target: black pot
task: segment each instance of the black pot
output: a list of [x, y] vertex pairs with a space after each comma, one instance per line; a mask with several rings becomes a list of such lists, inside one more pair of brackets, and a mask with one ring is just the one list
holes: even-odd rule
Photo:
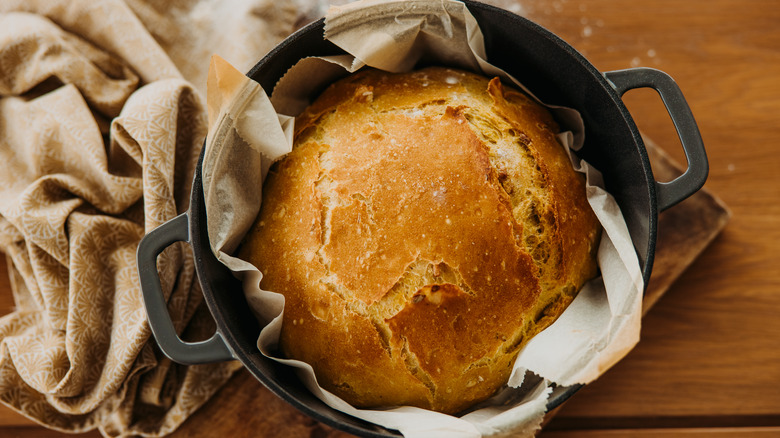
[[[658, 213], [693, 194], [704, 184], [708, 171], [707, 159], [697, 125], [676, 83], [666, 74], [655, 69], [639, 68], [601, 73], [569, 45], [542, 27], [502, 9], [469, 1], [466, 5], [478, 22], [484, 35], [488, 61], [515, 77], [544, 102], [578, 109], [583, 118], [586, 132], [585, 143], [579, 155], [602, 172], [606, 188], [615, 198], [624, 216], [639, 259], [645, 283], [649, 280], [655, 249]], [[202, 153], [192, 186], [190, 209], [144, 236], [138, 248], [138, 265], [144, 299], [152, 331], [162, 351], [173, 360], [185, 364], [197, 364], [237, 359], [258, 379], [274, 393], [314, 419], [353, 434], [368, 437], [392, 437], [400, 434], [346, 415], [327, 406], [309, 392], [289, 368], [263, 356], [255, 345], [261, 329], [247, 304], [240, 284], [210, 251], [201, 181]], [[176, 334], [164, 301], [156, 268], [156, 256], [175, 241], [189, 241], [195, 256], [197, 272], [206, 302], [216, 322], [217, 330], [210, 340], [194, 343], [183, 342]], [[655, 182], [643, 140], [620, 97], [626, 90], [647, 86], [658, 91], [678, 131], [689, 165], [684, 175], [669, 183]], [[283, 41], [259, 62], [247, 75], [270, 92], [282, 75], [302, 57], [344, 54], [342, 50], [323, 38], [324, 20], [320, 19], [301, 29]], [[547, 404], [548, 410], [554, 409], [579, 387], [555, 388]]]

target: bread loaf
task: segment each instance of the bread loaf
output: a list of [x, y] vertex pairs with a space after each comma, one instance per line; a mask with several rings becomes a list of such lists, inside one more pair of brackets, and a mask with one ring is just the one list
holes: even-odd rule
[[440, 67], [397, 75], [367, 68], [331, 85], [296, 121], [294, 150], [272, 168], [264, 185], [262, 209], [238, 253], [265, 273], [260, 287], [283, 294], [286, 299], [280, 343], [282, 354], [311, 364], [321, 386], [358, 407], [410, 405], [454, 414], [491, 395], [506, 382], [521, 346], [560, 315], [584, 283], [597, 274], [595, 254], [601, 229], [587, 201], [583, 176], [574, 171], [562, 146], [555, 140], [558, 127], [548, 111], [520, 92], [476, 74]]

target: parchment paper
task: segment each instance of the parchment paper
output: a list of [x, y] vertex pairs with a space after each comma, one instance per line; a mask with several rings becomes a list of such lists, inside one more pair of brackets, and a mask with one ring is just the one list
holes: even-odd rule
[[[307, 58], [298, 63], [280, 80], [270, 100], [260, 86], [239, 74], [231, 73], [226, 63], [213, 62], [209, 82], [210, 132], [203, 166], [204, 188], [212, 249], [219, 259], [244, 281], [244, 292], [265, 327], [258, 340], [258, 348], [272, 358], [279, 334], [284, 300], [281, 295], [258, 288], [262, 274], [250, 264], [230, 256], [259, 211], [262, 179], [271, 162], [292, 148], [289, 119], [278, 114], [296, 115], [330, 82], [365, 65], [396, 72], [412, 69], [420, 60], [495, 75], [526, 89], [509, 75], [486, 62], [482, 33], [463, 3], [445, 0], [394, 1], [374, 0], [329, 9], [324, 35], [352, 55], [323, 58]], [[570, 152], [583, 144], [584, 132], [580, 116], [572, 109], [549, 107], [566, 131], [558, 137], [569, 152], [573, 167], [587, 176], [587, 197], [604, 228], [598, 254], [602, 276], [589, 282], [555, 323], [532, 339], [519, 354], [506, 389], [460, 418], [411, 407], [377, 410], [359, 410], [319, 387], [309, 364], [282, 358], [274, 359], [299, 369], [300, 377], [311, 391], [331, 407], [389, 428], [400, 430], [407, 437], [476, 437], [492, 435], [532, 436], [542, 421], [551, 381], [563, 386], [590, 382], [624, 356], [638, 341], [643, 285], [639, 264], [620, 210], [612, 197], [603, 190], [600, 174]], [[522, 385], [528, 369], [543, 378], [540, 383]], [[221, 91], [212, 93], [212, 84]]]

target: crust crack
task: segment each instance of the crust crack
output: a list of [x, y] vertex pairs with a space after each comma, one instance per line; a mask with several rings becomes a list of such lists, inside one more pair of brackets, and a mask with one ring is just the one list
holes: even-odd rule
[[390, 341], [392, 334], [390, 329], [380, 318], [374, 317], [370, 319], [372, 323], [379, 336], [382, 346], [386, 351], [389, 357], [393, 357]]
[[[557, 226], [551, 207], [546, 188], [548, 184], [546, 175], [534, 152], [531, 139], [523, 132], [508, 122], [501, 122], [494, 120], [489, 120], [467, 111], [464, 115], [472, 129], [488, 150], [488, 156], [497, 178], [497, 185], [507, 196], [515, 223], [521, 228], [520, 233], [513, 231], [517, 245], [532, 257], [537, 267], [540, 280], [551, 277], [556, 279], [560, 268], [549, 242], [544, 236], [554, 234], [554, 230]], [[522, 185], [518, 182], [528, 182]], [[520, 172], [528, 173], [523, 176]]]
[[416, 354], [410, 350], [407, 339], [402, 337], [402, 356], [405, 366], [413, 377], [418, 380], [427, 388], [431, 395], [431, 399], [435, 399], [436, 390], [436, 386], [430, 374], [425, 371], [421, 366]]
[[320, 205], [320, 223], [321, 243], [316, 252], [318, 260], [327, 271], [327, 278], [332, 275], [330, 268], [330, 260], [324, 249], [327, 244], [330, 243], [331, 233], [331, 226], [332, 212], [338, 201], [337, 196], [333, 189], [334, 182], [331, 177], [327, 174], [326, 165], [329, 161], [327, 156], [330, 152], [328, 150], [319, 153], [318, 159], [320, 171], [317, 179], [314, 184], [314, 188], [319, 195]]
[[344, 300], [350, 310], [364, 316], [367, 316], [367, 307], [359, 300], [354, 300], [349, 297], [346, 290], [340, 283], [337, 276], [331, 269], [331, 261], [324, 248], [331, 242], [331, 227], [333, 210], [341, 203], [334, 188], [335, 184], [327, 172], [330, 167], [330, 150], [325, 150], [318, 155], [320, 171], [314, 187], [320, 197], [320, 210], [321, 244], [315, 253], [319, 262], [325, 270], [325, 274], [318, 280], [332, 292]]
[[445, 262], [434, 262], [419, 257], [409, 264], [396, 282], [381, 299], [369, 306], [370, 311], [375, 315], [386, 320], [391, 318], [397, 314], [412, 300], [415, 293], [425, 286], [435, 284], [454, 284], [467, 294], [473, 296], [477, 295], [465, 281], [457, 268], [453, 268]]

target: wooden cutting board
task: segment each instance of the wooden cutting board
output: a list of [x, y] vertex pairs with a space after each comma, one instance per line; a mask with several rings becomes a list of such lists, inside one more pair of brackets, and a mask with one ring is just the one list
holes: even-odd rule
[[[193, 416], [184, 423], [172, 436], [177, 437], [228, 436], [237, 438], [280, 437], [349, 437], [353, 436], [316, 422], [279, 399], [243, 368], [208, 402]], [[696, 258], [725, 226], [731, 213], [716, 196], [704, 189], [659, 216], [658, 237], [654, 267], [644, 300], [643, 313], [647, 313], [674, 281]], [[680, 167], [649, 139], [645, 138], [654, 174], [658, 181], [669, 181], [681, 173]]]

